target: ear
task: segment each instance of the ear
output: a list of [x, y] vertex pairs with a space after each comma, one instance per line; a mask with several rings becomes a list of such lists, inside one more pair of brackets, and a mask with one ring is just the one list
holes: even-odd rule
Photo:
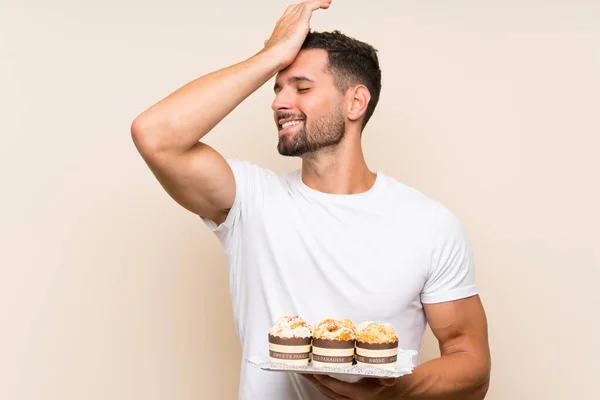
[[347, 114], [348, 118], [352, 121], [356, 121], [360, 119], [365, 113], [368, 105], [371, 98], [370, 93], [367, 87], [363, 85], [359, 85], [352, 88], [348, 91], [348, 101]]

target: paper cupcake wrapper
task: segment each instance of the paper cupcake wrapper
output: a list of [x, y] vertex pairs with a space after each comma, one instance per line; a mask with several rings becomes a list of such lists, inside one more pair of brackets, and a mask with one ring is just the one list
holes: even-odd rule
[[358, 342], [357, 340], [356, 349], [356, 359], [358, 363], [365, 364], [371, 364], [380, 365], [383, 367], [388, 367], [392, 366], [397, 362], [398, 346], [398, 342], [380, 343], [374, 343]]
[[354, 362], [355, 346], [355, 340], [349, 340], [343, 341], [315, 338], [313, 340], [313, 352], [312, 357], [313, 365], [318, 366], [322, 366], [334, 364], [343, 365], [350, 365]]
[[334, 364], [343, 364], [352, 363], [354, 359], [354, 355], [346, 356], [323, 355], [313, 353], [312, 358], [314, 364], [319, 366], [319, 363]]
[[397, 355], [392, 356], [388, 357], [368, 357], [356, 354], [357, 363], [358, 362], [366, 364], [388, 364], [395, 363], [397, 360]]
[[397, 341], [385, 343], [371, 343], [363, 342], [356, 340], [356, 345], [357, 349], [358, 347], [370, 350], [382, 350], [398, 348], [398, 346], [399, 342]]
[[347, 349], [355, 347], [355, 340], [335, 340], [329, 339], [313, 338], [313, 347], [325, 348], [330, 349]]
[[294, 346], [311, 345], [311, 337], [297, 337], [289, 338], [274, 336], [269, 333], [268, 339], [269, 337], [269, 342], [277, 345], [286, 346]]
[[285, 338], [274, 336], [269, 334], [269, 353], [270, 359], [274, 362], [278, 362], [286, 364], [292, 364], [305, 365], [309, 362], [311, 353], [311, 337], [301, 338]]

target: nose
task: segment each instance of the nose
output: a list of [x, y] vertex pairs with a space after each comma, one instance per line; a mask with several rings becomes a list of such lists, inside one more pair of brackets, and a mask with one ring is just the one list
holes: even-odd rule
[[288, 110], [293, 108], [293, 100], [294, 102], [293, 96], [289, 90], [281, 89], [276, 95], [271, 107], [273, 111]]

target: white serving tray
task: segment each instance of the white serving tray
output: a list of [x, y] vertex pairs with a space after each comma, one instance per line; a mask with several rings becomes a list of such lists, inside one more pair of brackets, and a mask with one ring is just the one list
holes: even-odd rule
[[254, 356], [247, 359], [247, 362], [253, 366], [267, 371], [288, 372], [292, 372], [302, 374], [328, 375], [336, 379], [347, 382], [352, 383], [356, 382], [363, 378], [397, 378], [407, 374], [411, 374], [414, 367], [413, 357], [418, 354], [416, 351], [398, 349], [398, 353], [397, 366], [395, 370], [382, 369], [374, 366], [356, 365], [345, 367], [334, 367], [314, 368], [310, 362], [308, 366], [294, 366], [275, 363], [271, 362], [269, 357]]

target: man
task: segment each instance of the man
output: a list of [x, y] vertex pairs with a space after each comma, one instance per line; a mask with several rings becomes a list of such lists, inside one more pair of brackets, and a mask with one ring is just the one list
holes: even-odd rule
[[[382, 77], [374, 48], [336, 32], [310, 33], [309, 21], [314, 10], [329, 8], [331, 0], [312, 0], [288, 7], [261, 51], [247, 60], [190, 82], [141, 114], [132, 124], [132, 135], [137, 148], [165, 190], [181, 205], [200, 216], [221, 240], [227, 254], [230, 273], [230, 285], [236, 328], [243, 350], [239, 397], [245, 399], [483, 399], [488, 388], [490, 365], [485, 314], [475, 286], [471, 250], [456, 218], [446, 208], [415, 190], [367, 167], [361, 148], [361, 134], [378, 101]], [[279, 316], [297, 314], [314, 323], [326, 318], [348, 318], [358, 323], [367, 319], [394, 324], [403, 348], [420, 350], [427, 321], [440, 343], [441, 357], [419, 365], [412, 374], [393, 380], [366, 379], [352, 385], [329, 377], [267, 372], [247, 366], [246, 357], [268, 355], [267, 332]], [[239, 104], [276, 74], [275, 97], [272, 107], [279, 134], [278, 150], [282, 155], [302, 157], [302, 171], [278, 174], [243, 161], [227, 160], [200, 140]]]

